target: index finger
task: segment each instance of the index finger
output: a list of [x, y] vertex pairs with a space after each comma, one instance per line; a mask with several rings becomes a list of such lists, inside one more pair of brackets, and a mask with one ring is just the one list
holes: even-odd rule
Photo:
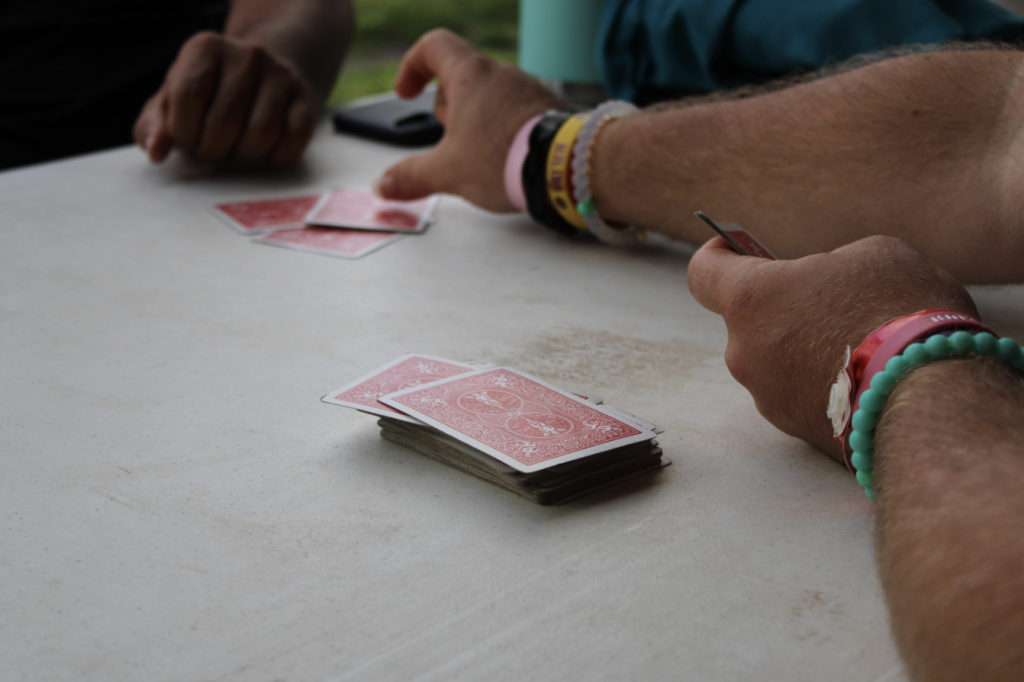
[[724, 238], [716, 236], [704, 244], [692, 257], [687, 272], [688, 286], [695, 299], [704, 307], [718, 314], [723, 314], [726, 304], [738, 286], [742, 285], [756, 267], [769, 261], [751, 256], [744, 256], [735, 252]]
[[395, 83], [395, 89], [399, 96], [408, 99], [417, 96], [435, 76], [443, 77], [445, 64], [475, 51], [464, 40], [453, 33], [444, 29], [435, 29], [422, 36], [408, 51], [403, 58]]
[[180, 54], [167, 76], [168, 109], [167, 124], [174, 142], [190, 153], [198, 147], [203, 131], [203, 123], [207, 110], [214, 98], [220, 77], [222, 54], [218, 37], [211, 34], [197, 34], [182, 47]]

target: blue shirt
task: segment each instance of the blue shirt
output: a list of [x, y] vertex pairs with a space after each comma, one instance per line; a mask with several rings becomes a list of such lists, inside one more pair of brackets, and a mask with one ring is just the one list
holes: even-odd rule
[[598, 62], [607, 89], [614, 98], [645, 101], [689, 93], [700, 93], [762, 82], [789, 73], [810, 70], [889, 47], [986, 39], [1009, 39], [1024, 35], [1024, 21], [986, 0], [607, 0], [598, 42]]

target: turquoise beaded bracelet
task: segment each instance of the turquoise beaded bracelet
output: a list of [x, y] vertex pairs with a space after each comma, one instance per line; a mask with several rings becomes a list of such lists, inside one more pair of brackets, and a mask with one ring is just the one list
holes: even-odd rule
[[1024, 372], [1024, 355], [1019, 344], [1012, 339], [996, 337], [988, 332], [982, 332], [974, 335], [963, 331], [958, 331], [949, 336], [942, 334], [933, 335], [922, 342], [916, 342], [907, 347], [902, 354], [893, 357], [886, 363], [885, 369], [872, 376], [870, 387], [860, 396], [859, 405], [851, 420], [852, 430], [848, 442], [853, 451], [851, 462], [856, 472], [856, 478], [863, 487], [868, 498], [874, 501], [875, 497], [872, 481], [874, 446], [874, 431], [886, 399], [898, 381], [915, 368], [936, 360], [966, 357], [972, 355], [979, 357], [993, 357], [1003, 362], [1009, 363], [1019, 370]]

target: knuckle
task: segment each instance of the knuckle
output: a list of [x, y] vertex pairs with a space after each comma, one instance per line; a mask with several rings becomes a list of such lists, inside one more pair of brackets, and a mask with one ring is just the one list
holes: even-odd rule
[[218, 50], [223, 40], [222, 36], [214, 31], [200, 31], [186, 41], [185, 47], [202, 52], [208, 52]]
[[896, 297], [905, 299], [904, 306], [916, 305], [926, 298], [930, 300], [932, 305], [943, 305], [952, 302], [969, 301], [970, 297], [960, 282], [949, 272], [932, 262], [914, 245], [900, 238], [877, 235], [862, 239], [857, 245], [872, 256], [877, 277], [886, 282], [889, 289], [898, 293]]
[[144, 115], [151, 115], [154, 110], [157, 109], [161, 101], [161, 94], [157, 93], [148, 99], [143, 106], [140, 113]]
[[920, 250], [907, 241], [896, 237], [881, 235], [874, 235], [861, 240], [857, 245], [863, 250], [875, 256], [874, 260], [877, 264], [893, 274], [910, 270], [921, 272], [932, 268], [931, 264]]
[[178, 80], [169, 88], [171, 99], [175, 101], [191, 101], [205, 98], [211, 90], [210, 73], [208, 68], [202, 68]]
[[744, 344], [730, 337], [724, 356], [726, 365], [730, 373], [737, 382], [746, 387], [749, 386], [753, 378], [753, 364], [750, 360], [749, 355]]
[[498, 65], [494, 60], [481, 53], [474, 53], [468, 61], [474, 70], [480, 77], [489, 78], [494, 74]]
[[421, 39], [426, 43], [434, 43], [447, 42], [458, 38], [453, 32], [445, 28], [434, 28], [426, 33]]
[[238, 57], [241, 68], [248, 71], [260, 68], [264, 61], [268, 59], [267, 53], [261, 46], [249, 44], [242, 44], [237, 47]]
[[884, 235], [875, 235], [864, 238], [861, 242], [863, 248], [883, 253], [894, 259], [923, 260], [923, 255], [918, 249], [908, 242], [902, 239], [896, 237]]

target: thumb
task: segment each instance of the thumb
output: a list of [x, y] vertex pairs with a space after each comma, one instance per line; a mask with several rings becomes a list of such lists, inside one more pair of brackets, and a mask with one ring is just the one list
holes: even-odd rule
[[702, 306], [720, 315], [725, 312], [734, 289], [746, 279], [759, 263], [766, 263], [763, 259], [737, 254], [722, 237], [714, 237], [702, 246], [691, 259], [687, 271], [688, 286], [693, 296]]
[[439, 192], [451, 192], [453, 188], [446, 187], [443, 178], [443, 174], [437, 170], [436, 150], [410, 157], [388, 168], [374, 186], [375, 191], [381, 198], [393, 200], [415, 200]]

